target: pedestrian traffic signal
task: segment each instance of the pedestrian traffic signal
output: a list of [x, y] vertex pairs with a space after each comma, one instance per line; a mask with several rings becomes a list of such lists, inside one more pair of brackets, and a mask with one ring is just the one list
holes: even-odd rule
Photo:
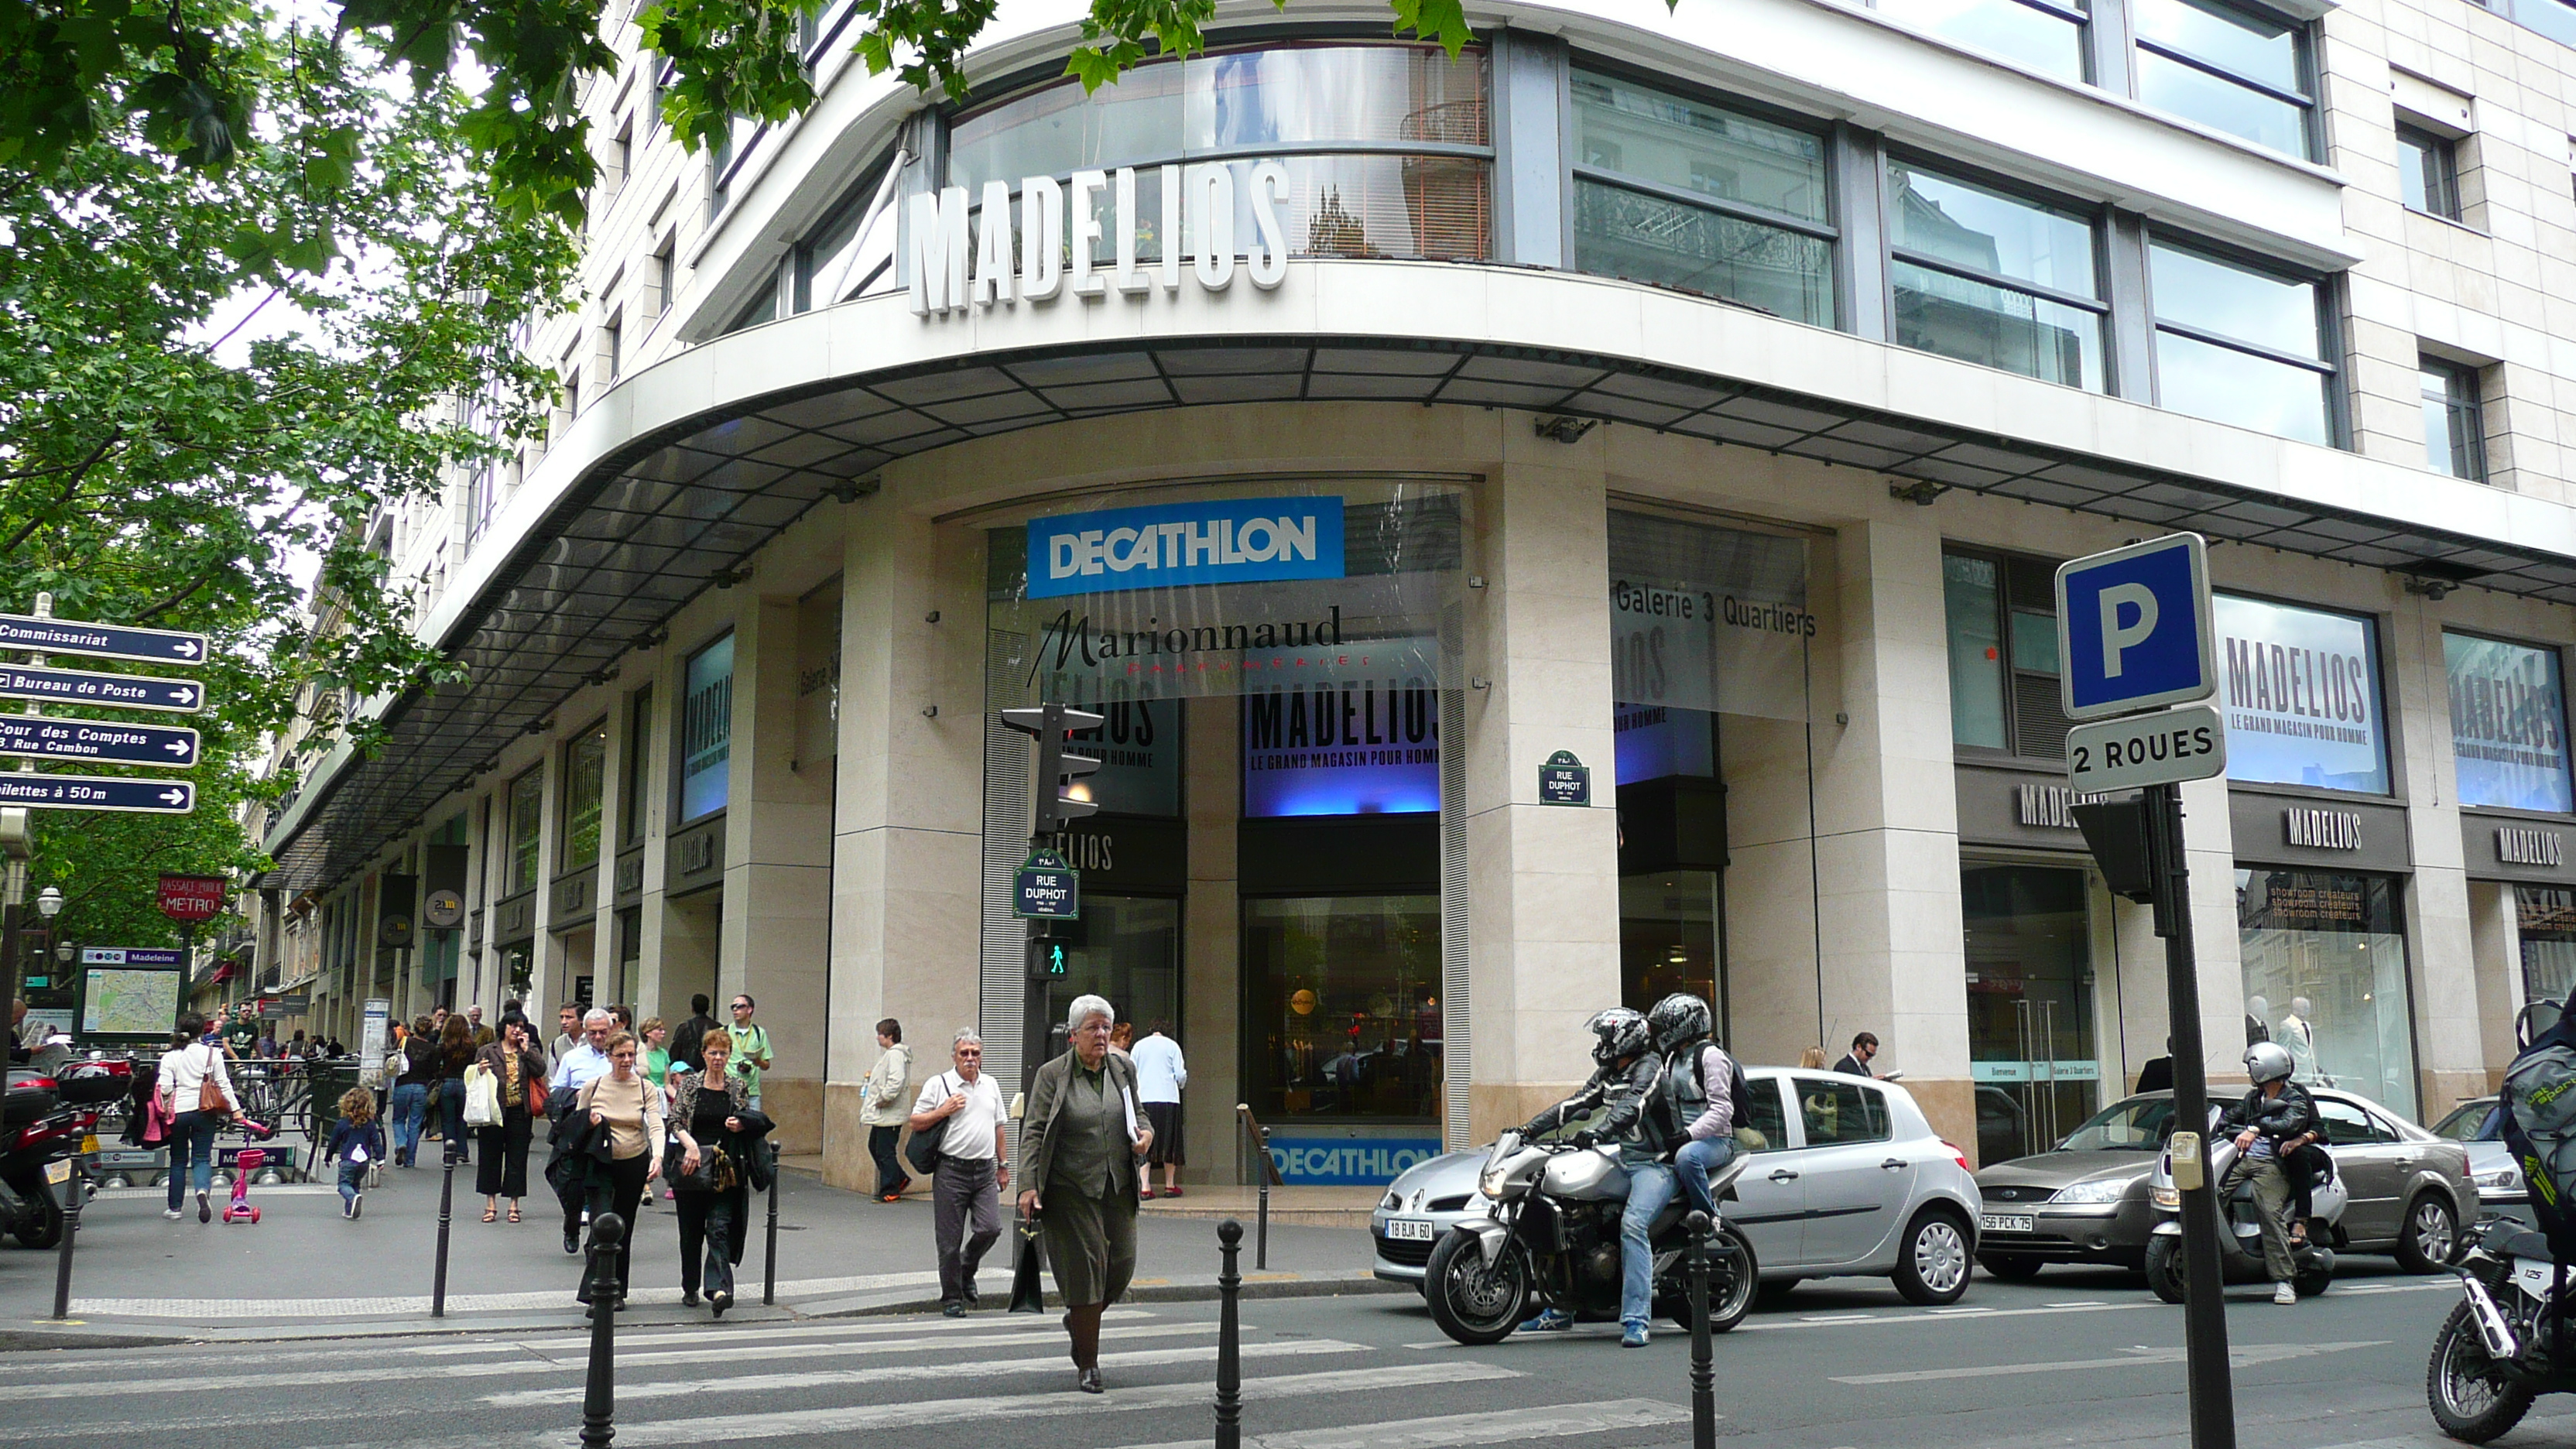
[[2157, 884], [2151, 864], [2147, 831], [2151, 823], [2144, 802], [2134, 799], [2076, 804], [2070, 809], [2110, 892], [2144, 905], [2154, 900]]
[[1028, 942], [1028, 975], [1031, 980], [1038, 981], [1064, 977], [1069, 973], [1064, 941], [1034, 935]]
[[1099, 806], [1091, 800], [1089, 787], [1078, 782], [1100, 769], [1100, 759], [1065, 752], [1068, 734], [1099, 729], [1106, 721], [1103, 715], [1052, 702], [1034, 706], [1002, 710], [1003, 723], [1013, 730], [1034, 736], [1038, 743], [1038, 789], [1032, 836], [1041, 840], [1053, 836], [1071, 821], [1095, 814]]

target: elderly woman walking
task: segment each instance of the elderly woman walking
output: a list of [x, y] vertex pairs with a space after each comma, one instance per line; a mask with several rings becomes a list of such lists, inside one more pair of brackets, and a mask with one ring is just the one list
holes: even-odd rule
[[1104, 998], [1086, 994], [1073, 1001], [1066, 1018], [1070, 1050], [1041, 1067], [1035, 1077], [1023, 1129], [1021, 1212], [1038, 1218], [1043, 1228], [1048, 1262], [1066, 1309], [1064, 1320], [1080, 1391], [1097, 1394], [1105, 1389], [1097, 1364], [1103, 1311], [1122, 1296], [1134, 1275], [1138, 1199], [1137, 1155], [1151, 1146], [1152, 1135], [1139, 1108], [1134, 1065], [1109, 1047], [1115, 1012]]
[[676, 1076], [670, 1122], [681, 1155], [672, 1174], [678, 1215], [683, 1305], [697, 1306], [702, 1285], [713, 1315], [719, 1318], [733, 1303], [733, 1267], [741, 1261], [747, 1234], [750, 1163], [768, 1120], [748, 1105], [748, 1081], [727, 1071], [733, 1045], [730, 1034], [721, 1028], [706, 1031], [699, 1046], [706, 1069]]

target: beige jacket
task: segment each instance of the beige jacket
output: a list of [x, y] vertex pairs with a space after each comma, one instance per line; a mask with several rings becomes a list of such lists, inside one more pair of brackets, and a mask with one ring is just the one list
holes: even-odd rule
[[912, 1102], [909, 1089], [910, 1045], [898, 1042], [881, 1054], [864, 1079], [865, 1104], [862, 1110], [862, 1123], [870, 1127], [902, 1127], [908, 1122]]

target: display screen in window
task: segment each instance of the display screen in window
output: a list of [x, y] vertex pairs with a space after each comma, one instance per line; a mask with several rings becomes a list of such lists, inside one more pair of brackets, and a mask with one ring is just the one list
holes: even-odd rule
[[1439, 810], [1440, 800], [1436, 640], [1398, 639], [1349, 643], [1329, 660], [1294, 658], [1295, 651], [1246, 654], [1244, 668], [1250, 677], [1305, 676], [1287, 687], [1247, 692], [1243, 697], [1243, 816], [1249, 818], [1413, 813]]
[[2288, 784], [2375, 794], [2390, 793], [2382, 697], [2377, 684], [2375, 630], [2369, 618], [2219, 594], [2212, 600], [2223, 661], [2222, 701], [2228, 732], [2228, 778], [2238, 782]]
[[2553, 649], [2445, 632], [2444, 641], [2458, 803], [2552, 812], [2576, 810], [2576, 795], [2571, 790], [2560, 657]]

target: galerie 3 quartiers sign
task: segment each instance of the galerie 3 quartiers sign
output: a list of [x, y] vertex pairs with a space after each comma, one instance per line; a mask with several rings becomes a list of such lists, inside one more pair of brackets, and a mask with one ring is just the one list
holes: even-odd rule
[[1344, 577], [1344, 500], [1335, 496], [1204, 501], [1103, 510], [1034, 519], [1027, 526], [1029, 599], [1158, 587]]
[[[1159, 238], [1186, 238], [1185, 247], [1166, 242], [1151, 269], [1139, 264], [1136, 169], [1074, 171], [1067, 186], [1045, 175], [1022, 181], [1017, 246], [1011, 224], [1011, 189], [1001, 180], [985, 181], [971, 248], [969, 192], [954, 186], [913, 196], [910, 309], [919, 316], [1072, 296], [1133, 295], [1181, 287], [1185, 249], [1197, 284], [1214, 293], [1231, 286], [1240, 251], [1249, 280], [1263, 290], [1277, 287], [1286, 274], [1287, 244], [1279, 209], [1289, 185], [1285, 165], [1268, 159], [1250, 167], [1247, 180], [1251, 247], [1241, 250], [1235, 170], [1225, 163], [1161, 166]], [[1105, 237], [1096, 199], [1113, 196], [1112, 234]]]

